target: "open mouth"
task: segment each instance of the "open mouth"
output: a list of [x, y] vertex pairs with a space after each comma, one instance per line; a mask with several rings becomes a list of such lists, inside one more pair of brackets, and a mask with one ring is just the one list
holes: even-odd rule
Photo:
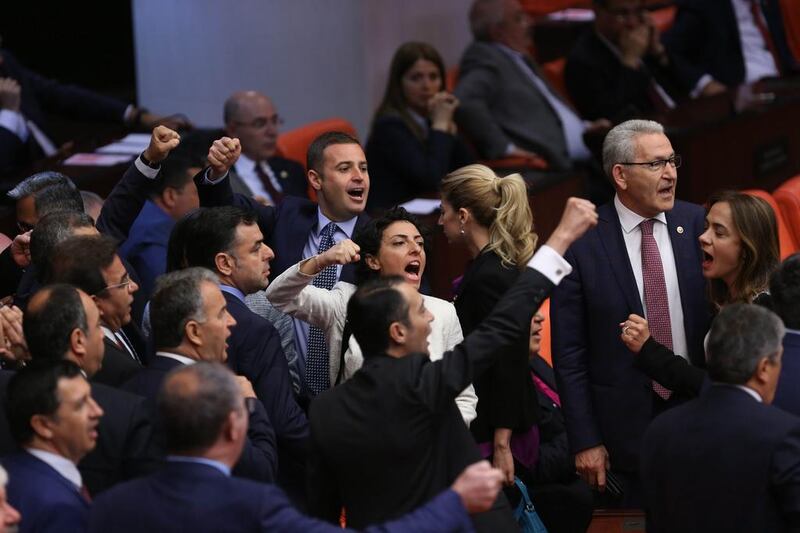
[[358, 188], [354, 188], [347, 191], [348, 196], [353, 199], [357, 201], [363, 201], [365, 194], [365, 188], [360, 187]]
[[702, 268], [706, 269], [710, 268], [713, 263], [714, 259], [713, 255], [712, 255], [707, 252], [703, 251], [703, 255]]
[[421, 270], [421, 265], [420, 261], [416, 260], [406, 265], [405, 270], [406, 278], [412, 281], [418, 282], [420, 278]]

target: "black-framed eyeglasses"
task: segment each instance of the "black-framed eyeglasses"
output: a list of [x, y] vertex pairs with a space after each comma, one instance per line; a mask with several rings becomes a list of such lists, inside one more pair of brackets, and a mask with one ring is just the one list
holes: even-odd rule
[[284, 119], [280, 115], [276, 114], [269, 117], [259, 117], [249, 122], [233, 121], [238, 125], [248, 127], [255, 129], [262, 129], [268, 125], [275, 127], [280, 126], [284, 124]]
[[645, 162], [622, 162], [618, 164], [625, 165], [642, 166], [651, 171], [655, 172], [662, 171], [668, 163], [672, 168], [678, 168], [681, 166], [682, 160], [681, 156], [676, 154], [668, 159], [662, 159]]

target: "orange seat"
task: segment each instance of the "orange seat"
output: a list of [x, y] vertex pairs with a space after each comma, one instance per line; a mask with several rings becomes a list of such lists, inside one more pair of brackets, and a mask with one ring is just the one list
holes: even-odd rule
[[672, 27], [677, 10], [677, 6], [669, 6], [664, 8], [653, 10], [650, 14], [654, 24], [659, 32], [663, 33]]
[[539, 354], [551, 367], [553, 366], [551, 348], [551, 331], [549, 315], [550, 305], [550, 299], [548, 298], [543, 302], [538, 311], [545, 319], [542, 325]]
[[774, 198], [778, 205], [786, 223], [788, 229], [794, 239], [794, 242], [800, 244], [800, 174], [788, 180], [779, 186], [773, 193]]
[[459, 73], [459, 67], [455, 66], [447, 70], [446, 74], [445, 87], [448, 92], [452, 93], [454, 90], [458, 79]]
[[771, 193], [758, 189], [748, 189], [741, 192], [763, 199], [768, 202], [774, 211], [777, 221], [781, 260], [785, 258], [799, 250], [798, 242], [793, 233], [789, 228], [785, 217], [778, 203]]
[[522, 0], [521, 3], [523, 10], [533, 17], [540, 17], [550, 13], [570, 8], [591, 8], [591, 0]]
[[780, 4], [782, 19], [784, 26], [787, 44], [796, 61], [800, 61], [800, 10], [798, 7], [797, 0], [780, 0]]
[[555, 60], [542, 64], [542, 69], [548, 80], [555, 90], [557, 90], [561, 96], [569, 101], [571, 101], [566, 85], [564, 73], [566, 62], [566, 58], [560, 58]]
[[547, 163], [542, 157], [532, 157], [510, 156], [505, 158], [490, 160], [482, 160], [481, 163], [495, 170], [518, 169], [530, 169], [543, 170], [549, 168]]

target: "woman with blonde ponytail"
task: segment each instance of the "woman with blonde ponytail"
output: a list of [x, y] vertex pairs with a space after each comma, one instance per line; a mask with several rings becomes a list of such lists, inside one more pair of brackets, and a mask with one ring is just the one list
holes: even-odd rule
[[[439, 222], [450, 244], [464, 245], [473, 257], [456, 292], [455, 307], [465, 336], [478, 326], [510, 287], [533, 254], [537, 238], [533, 230], [533, 221], [525, 183], [518, 173], [500, 179], [488, 166], [468, 165], [447, 175], [441, 183], [442, 202]], [[513, 485], [515, 472], [521, 465], [527, 470], [536, 463], [538, 447], [537, 424], [539, 413], [535, 389], [528, 367], [528, 334], [521, 335], [513, 350], [499, 358], [495, 364], [473, 383], [479, 399], [476, 418], [469, 427], [486, 457], [491, 457], [494, 465], [503, 471], [506, 484]]]

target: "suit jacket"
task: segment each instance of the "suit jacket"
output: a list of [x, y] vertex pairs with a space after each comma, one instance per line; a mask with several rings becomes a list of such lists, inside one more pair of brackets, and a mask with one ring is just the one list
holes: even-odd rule
[[[342, 528], [304, 516], [293, 507], [284, 493], [278, 487], [226, 476], [212, 466], [194, 463], [168, 462], [163, 470], [152, 476], [124, 484], [104, 494], [95, 501], [89, 520], [89, 532], [139, 533], [143, 531], [240, 532], [342, 532]], [[394, 522], [366, 529], [372, 532], [466, 532], [471, 530], [469, 519], [457, 495], [451, 491], [446, 491], [418, 510]]]
[[135, 375], [142, 370], [142, 366], [133, 359], [126, 349], [119, 347], [107, 337], [104, 337], [105, 352], [101, 368], [91, 379], [92, 382], [104, 384], [113, 387], [120, 387]]
[[730, 385], [714, 385], [701, 397], [667, 412], [655, 419], [644, 437], [642, 453], [642, 477], [644, 485], [648, 518], [648, 531], [658, 532], [749, 531], [785, 531], [800, 527], [800, 418], [755, 400], [748, 393]]
[[[457, 394], [496, 361], [529, 327], [531, 316], [554, 286], [547, 278], [533, 269], [526, 269], [517, 283], [483, 324], [439, 361], [431, 361], [426, 354], [414, 354], [399, 358], [379, 354], [367, 355], [363, 367], [349, 381], [317, 396], [311, 403], [312, 449], [309, 482], [311, 509], [319, 516], [335, 521], [341, 504], [347, 509], [348, 523], [358, 527], [404, 514], [451, 484], [461, 470], [481, 457], [453, 401]], [[483, 531], [504, 531], [515, 528], [502, 501], [500, 507], [476, 519], [476, 526]]]
[[[643, 315], [642, 305], [625, 245], [617, 213], [612, 202], [598, 208], [599, 224], [573, 244], [565, 257], [574, 269], [554, 292], [551, 307], [553, 355], [570, 444], [574, 453], [603, 443], [609, 451], [612, 469], [636, 473], [642, 434], [653, 416], [653, 395], [650, 378], [634, 367], [635, 357], [619, 339], [619, 324], [632, 313]], [[704, 228], [704, 212], [700, 206], [676, 201], [673, 209], [665, 214], [672, 246], [679, 284], [689, 358], [695, 366], [705, 367], [703, 340], [709, 324], [709, 307], [704, 297], [705, 282], [701, 270], [701, 251], [697, 240]]]
[[[538, 420], [539, 412], [535, 389], [528, 371], [529, 347], [529, 329], [520, 334], [505, 356], [500, 358], [475, 380], [474, 386], [479, 399], [477, 417], [469, 428], [478, 442], [492, 442], [495, 428], [509, 428], [524, 434]], [[454, 303], [464, 334], [468, 335], [477, 328], [511, 287], [520, 274], [520, 269], [503, 267], [498, 255], [490, 251], [484, 251], [469, 264], [462, 280]]]
[[[10, 432], [5, 407], [0, 410], [0, 458], [13, 453], [19, 449]], [[0, 405], [6, 406], [6, 392], [8, 383], [15, 372], [6, 370], [0, 370]]]
[[420, 196], [438, 191], [440, 181], [448, 172], [474, 162], [474, 158], [465, 144], [458, 136], [432, 129], [427, 132], [427, 137], [423, 140], [418, 139], [398, 115], [385, 115], [375, 119], [366, 147], [366, 155], [369, 163], [371, 180], [368, 201], [368, 209], [387, 208]]
[[[249, 417], [248, 437], [241, 456], [233, 470], [234, 475], [266, 482], [275, 480], [277, 469], [277, 458], [274, 431], [262, 404], [257, 401], [255, 410]], [[124, 385], [125, 390], [145, 398], [148, 415], [155, 422], [157, 416], [156, 399], [161, 386], [169, 371], [182, 365], [179, 361], [165, 357], [156, 356], [148, 367], [144, 369]], [[153, 455], [163, 459], [165, 453], [163, 435], [157, 433], [151, 443]]]
[[[619, 57], [595, 31], [588, 31], [579, 39], [570, 52], [565, 70], [565, 82], [571, 98], [583, 117], [590, 120], [609, 118], [615, 123], [652, 114], [658, 110], [650, 96], [650, 85], [655, 80], [670, 96], [677, 103], [687, 98], [689, 90], [685, 86], [672, 67], [663, 68], [655, 58], [648, 56], [644, 57], [644, 65], [636, 71], [622, 64]], [[674, 63], [677, 59], [669, 58]]]
[[59, 533], [70, 531], [78, 532], [86, 530], [89, 510], [89, 503], [80, 493], [78, 488], [49, 465], [23, 450], [3, 459], [2, 463], [10, 478], [6, 489], [8, 502], [20, 512], [22, 519], [19, 529], [19, 533], [42, 533], [46, 532]]
[[[318, 209], [317, 204], [305, 199], [287, 196], [279, 206], [264, 206], [245, 196], [232, 192], [229, 176], [214, 185], [207, 184], [202, 176], [197, 176], [195, 180], [200, 198], [201, 206], [208, 207], [234, 205], [254, 210], [258, 215], [258, 224], [264, 236], [264, 241], [275, 252], [275, 257], [271, 264], [271, 280], [296, 263], [303, 259], [303, 250], [308, 240], [308, 235], [318, 223]], [[355, 264], [348, 264], [341, 269], [340, 280], [352, 283], [354, 279]], [[356, 232], [368, 222], [369, 216], [363, 213], [358, 216], [355, 228]]]
[[141, 282], [139, 292], [142, 292], [145, 299], [149, 299], [154, 290], [156, 278], [165, 273], [168, 241], [175, 221], [152, 201], [148, 200], [133, 223], [127, 238], [119, 249], [120, 255], [129, 261], [139, 275]]
[[793, 414], [800, 416], [800, 391], [798, 388], [798, 383], [800, 379], [800, 334], [788, 330], [783, 340], [783, 345], [784, 351], [782, 359], [782, 365], [780, 377], [773, 405]]
[[[466, 49], [460, 63], [458, 82], [454, 92], [461, 102], [456, 112], [456, 121], [468, 139], [474, 143], [481, 157], [491, 159], [503, 157], [509, 144], [541, 154], [553, 169], [566, 169], [572, 166], [568, 153], [563, 126], [558, 116], [545, 97], [509, 55], [493, 44], [475, 41]], [[547, 83], [536, 65], [531, 62], [531, 67], [543, 81]]]

